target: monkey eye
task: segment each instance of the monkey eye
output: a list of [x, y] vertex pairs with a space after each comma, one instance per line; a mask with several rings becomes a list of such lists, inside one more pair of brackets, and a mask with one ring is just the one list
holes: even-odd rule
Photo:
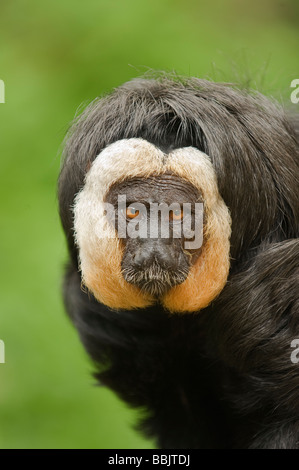
[[183, 209], [179, 209], [171, 211], [170, 211], [169, 215], [169, 219], [174, 221], [178, 221], [183, 219]]
[[128, 208], [127, 206], [126, 212], [126, 216], [127, 218], [132, 219], [138, 216], [139, 214], [139, 210], [134, 208], [135, 207], [130, 206]]

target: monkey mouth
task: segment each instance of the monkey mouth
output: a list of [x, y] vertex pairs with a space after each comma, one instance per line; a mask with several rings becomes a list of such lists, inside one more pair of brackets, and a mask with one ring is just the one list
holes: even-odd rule
[[188, 269], [181, 269], [174, 271], [163, 269], [156, 261], [148, 268], [138, 271], [132, 268], [124, 268], [122, 272], [124, 279], [128, 282], [135, 285], [145, 292], [155, 297], [160, 297], [173, 287], [184, 282], [188, 275]]

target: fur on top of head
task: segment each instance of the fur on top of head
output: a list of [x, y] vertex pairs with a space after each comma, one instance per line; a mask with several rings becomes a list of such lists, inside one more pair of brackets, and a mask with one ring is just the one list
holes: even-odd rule
[[99, 301], [112, 308], [121, 309], [144, 308], [156, 300], [125, 281], [121, 273], [122, 250], [115, 230], [104, 213], [105, 196], [112, 185], [123, 180], [137, 176], [145, 178], [153, 174], [158, 175], [170, 171], [191, 183], [202, 192], [207, 216], [206, 236], [207, 240], [197, 261], [190, 269], [187, 279], [181, 284], [172, 288], [160, 300], [166, 309], [173, 312], [197, 311], [205, 307], [219, 294], [226, 282], [229, 270], [230, 232], [230, 217], [229, 212], [218, 192], [215, 172], [207, 155], [194, 148], [177, 149], [166, 155], [159, 149], [142, 139], [126, 139], [112, 144], [102, 151], [94, 161], [86, 176], [85, 185], [76, 198], [74, 209], [74, 224], [78, 248], [83, 282]]

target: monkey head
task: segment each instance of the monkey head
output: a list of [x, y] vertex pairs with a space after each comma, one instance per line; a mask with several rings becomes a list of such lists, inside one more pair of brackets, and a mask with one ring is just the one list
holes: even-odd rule
[[[230, 84], [220, 84], [194, 78], [176, 80], [163, 76], [158, 79], [135, 79], [118, 87], [110, 94], [91, 103], [75, 121], [66, 137], [64, 152], [65, 156], [59, 179], [59, 201], [62, 224], [66, 234], [70, 256], [71, 269], [77, 274], [80, 270], [82, 283], [99, 302], [113, 309], [126, 310], [144, 308], [158, 303], [171, 312], [196, 312], [208, 306], [227, 286], [228, 275], [240, 272], [254, 255], [266, 245], [297, 237], [298, 229], [298, 193], [296, 183], [298, 152], [297, 139], [284, 110], [258, 93], [241, 90]], [[166, 206], [165, 212], [161, 210], [153, 223], [152, 207]], [[195, 211], [198, 206], [202, 207], [201, 215]]]
[[84, 186], [76, 197], [74, 208], [74, 224], [83, 282], [99, 301], [114, 309], [125, 309], [144, 308], [156, 302], [160, 303], [170, 312], [193, 312], [205, 307], [219, 294], [226, 282], [229, 269], [229, 243], [231, 222], [229, 212], [218, 192], [216, 177], [209, 157], [193, 147], [180, 148], [166, 153], [144, 139], [131, 138], [118, 141], [106, 147], [96, 158], [87, 173]]

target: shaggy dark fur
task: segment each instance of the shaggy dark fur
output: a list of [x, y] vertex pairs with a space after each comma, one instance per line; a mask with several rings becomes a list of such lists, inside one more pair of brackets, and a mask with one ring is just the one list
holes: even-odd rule
[[[162, 77], [158, 79], [137, 79], [125, 84], [106, 97], [93, 102], [73, 125], [66, 140], [65, 157], [59, 181], [60, 212], [69, 247], [70, 261], [65, 278], [64, 293], [66, 308], [76, 327], [87, 352], [99, 366], [98, 378], [132, 406], [142, 408], [144, 415], [141, 427], [147, 434], [156, 438], [158, 446], [165, 448], [299, 448], [299, 365], [291, 362], [291, 341], [299, 336], [299, 302], [298, 298], [299, 270], [299, 180], [298, 135], [283, 109], [260, 94], [239, 90], [228, 84], [220, 84], [198, 79], [174, 79]], [[87, 169], [102, 149], [115, 140], [140, 136], [164, 150], [193, 145], [210, 156], [217, 175], [219, 190], [232, 215], [231, 268], [227, 284], [217, 299], [200, 313], [170, 316], [157, 306], [141, 311], [112, 311], [81, 290], [73, 231], [72, 205], [75, 195], [82, 186]]]

